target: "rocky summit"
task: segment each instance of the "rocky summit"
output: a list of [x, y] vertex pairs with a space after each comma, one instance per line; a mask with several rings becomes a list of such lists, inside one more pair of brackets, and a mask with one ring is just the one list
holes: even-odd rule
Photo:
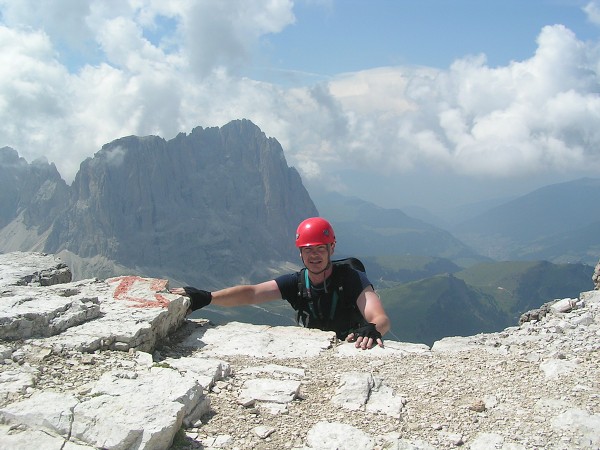
[[205, 320], [186, 320], [189, 299], [168, 293], [168, 280], [128, 276], [72, 282], [69, 268], [52, 254], [15, 252], [0, 255], [0, 448], [13, 449], [353, 449], [511, 449], [600, 449], [600, 290], [581, 293], [578, 298], [551, 300], [544, 308], [523, 316], [520, 324], [497, 333], [441, 339], [430, 346], [386, 340], [384, 348], [361, 351], [349, 343], [337, 342], [333, 333], [294, 327], [273, 327], [234, 323], [216, 326]]

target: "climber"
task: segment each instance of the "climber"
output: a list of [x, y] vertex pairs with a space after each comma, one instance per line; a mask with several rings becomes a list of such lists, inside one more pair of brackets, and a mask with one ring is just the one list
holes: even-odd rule
[[171, 289], [172, 293], [191, 297], [191, 311], [199, 309], [210, 304], [229, 307], [234, 306], [258, 304], [283, 298], [296, 310], [297, 322], [306, 327], [336, 332], [338, 339], [354, 342], [357, 348], [369, 349], [376, 345], [383, 347], [383, 336], [390, 328], [389, 319], [360, 262], [354, 258], [338, 261], [332, 261], [336, 243], [335, 235], [331, 224], [323, 218], [315, 217], [305, 220], [297, 227], [296, 242], [304, 268], [298, 272], [280, 276], [272, 280], [253, 285], [240, 285], [212, 292], [197, 289], [189, 286]]

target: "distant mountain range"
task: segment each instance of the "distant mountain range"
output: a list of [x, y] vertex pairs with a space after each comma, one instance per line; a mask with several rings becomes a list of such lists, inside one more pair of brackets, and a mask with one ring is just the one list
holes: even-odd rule
[[[172, 285], [190, 284], [210, 290], [238, 283], [258, 282], [298, 269], [299, 260], [293, 237], [298, 223], [306, 217], [321, 214], [333, 223], [337, 236], [336, 257], [357, 256], [365, 262], [369, 276], [385, 303], [393, 322], [392, 332], [404, 340], [428, 342], [450, 334], [466, 334], [496, 330], [513, 323], [520, 313], [558, 296], [574, 296], [590, 287], [592, 272], [600, 253], [600, 180], [586, 179], [549, 186], [501, 204], [477, 205], [483, 212], [449, 229], [413, 217], [398, 209], [385, 209], [360, 199], [321, 193], [314, 199], [308, 194], [297, 171], [286, 163], [282, 147], [250, 121], [238, 119], [220, 128], [196, 128], [189, 134], [183, 133], [168, 141], [156, 136], [124, 137], [107, 144], [84, 162], [70, 187], [61, 178], [55, 166], [42, 159], [28, 164], [13, 148], [0, 148], [0, 251], [42, 251], [59, 255], [72, 268], [77, 278], [136, 274], [170, 279]], [[197, 313], [217, 321], [234, 320], [273, 324], [291, 324], [293, 314], [285, 302], [274, 302], [265, 306], [228, 309], [210, 307]]]
[[[424, 221], [409, 216], [399, 209], [386, 209], [356, 198], [321, 192], [312, 197], [320, 213], [329, 218], [335, 223], [340, 243], [339, 247], [350, 253], [365, 255], [400, 254], [416, 254], [448, 258], [464, 267], [485, 260], [546, 260], [557, 263], [578, 262], [595, 265], [600, 255], [600, 209], [593, 206], [600, 203], [600, 179], [583, 178], [569, 182], [546, 186], [523, 196], [498, 204], [497, 200], [491, 201], [487, 209], [481, 204], [477, 205], [482, 212], [469, 219], [447, 228], [432, 225]], [[426, 217], [426, 213], [420, 210], [420, 217]]]
[[544, 259], [555, 262], [581, 262], [594, 265], [597, 261], [600, 254], [600, 207], [600, 179], [586, 178], [547, 186], [493, 208], [450, 229], [454, 235], [481, 254], [496, 260], [529, 260]]
[[376, 256], [401, 256], [420, 255], [445, 258], [464, 266], [487, 259], [466, 245], [447, 231], [418, 219], [413, 218], [398, 209], [386, 209], [355, 197], [348, 197], [335, 193], [320, 193], [315, 202], [320, 213], [334, 223], [337, 241], [337, 250], [347, 255]]

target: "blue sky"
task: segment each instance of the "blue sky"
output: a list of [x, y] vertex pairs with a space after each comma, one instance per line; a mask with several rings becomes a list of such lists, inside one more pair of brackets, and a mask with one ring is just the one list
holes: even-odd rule
[[301, 2], [293, 9], [297, 22], [274, 35], [267, 36], [268, 44], [264, 46], [266, 54], [271, 49], [272, 65], [282, 69], [298, 69], [311, 73], [333, 76], [340, 73], [393, 65], [421, 65], [446, 68], [455, 60], [470, 54], [484, 53], [490, 66], [505, 65], [514, 60], [521, 60], [530, 57], [536, 49], [536, 39], [543, 26], [560, 23], [576, 31], [580, 40], [598, 39], [598, 26], [588, 22], [583, 7], [590, 2], [571, 0], [503, 0], [445, 1], [441, 0], [375, 1], [346, 0], [334, 2], [328, 7], [317, 3]]
[[13, 147], [30, 162], [41, 156], [56, 164], [63, 177], [70, 183], [82, 160], [93, 155], [104, 144], [123, 136], [156, 134], [168, 139], [199, 126], [221, 126], [233, 119], [248, 118], [283, 145], [288, 164], [298, 168], [311, 193], [334, 190], [392, 208], [415, 204], [435, 211], [451, 205], [522, 194], [543, 185], [600, 173], [600, 0], [435, 0], [285, 0], [167, 1], [145, 0], [59, 0], [41, 3], [35, 0], [0, 0], [0, 145]]

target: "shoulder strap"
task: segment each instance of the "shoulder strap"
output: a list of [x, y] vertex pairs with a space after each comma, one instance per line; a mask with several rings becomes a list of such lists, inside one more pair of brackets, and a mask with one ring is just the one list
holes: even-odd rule
[[335, 316], [335, 315], [337, 308], [338, 301], [339, 299], [338, 288], [334, 288], [332, 295], [332, 302], [330, 310], [329, 319], [332, 320]]
[[310, 294], [310, 286], [308, 278], [308, 272], [306, 268], [302, 268], [297, 274], [297, 281], [298, 287], [296, 308], [296, 320], [297, 324], [302, 323], [303, 326], [307, 327], [310, 321], [310, 318], [315, 316]]

